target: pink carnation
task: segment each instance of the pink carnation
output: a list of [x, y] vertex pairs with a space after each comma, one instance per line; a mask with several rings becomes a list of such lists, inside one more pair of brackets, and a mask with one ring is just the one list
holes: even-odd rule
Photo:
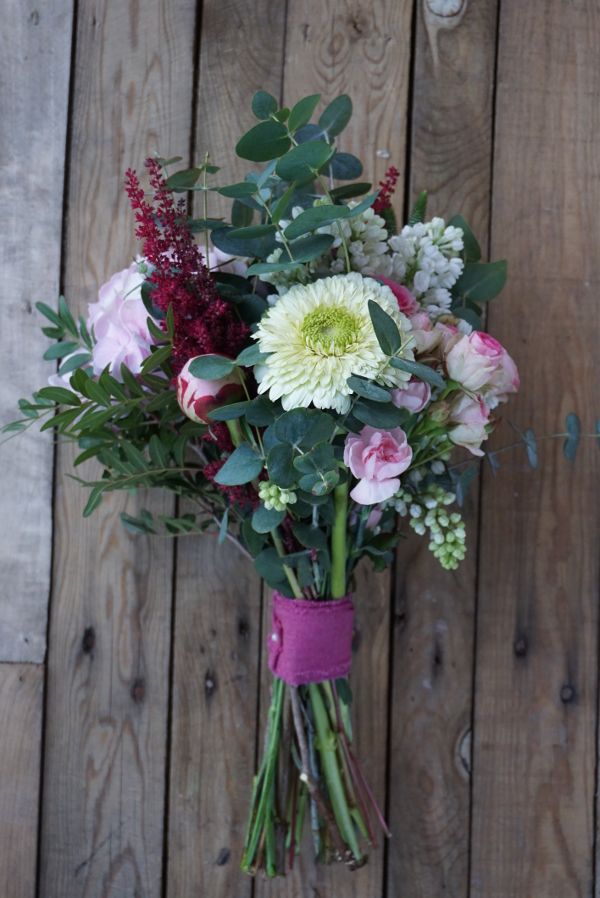
[[429, 385], [423, 381], [413, 377], [409, 382], [406, 389], [396, 389], [391, 392], [392, 403], [399, 408], [405, 408], [414, 415], [423, 410], [431, 398], [431, 389]]
[[99, 375], [108, 366], [111, 374], [121, 380], [120, 368], [123, 363], [134, 374], [139, 373], [143, 362], [150, 354], [150, 346], [155, 342], [147, 326], [148, 313], [141, 298], [141, 288], [144, 278], [137, 270], [135, 261], [129, 268], [115, 274], [100, 289], [98, 295], [99, 301], [88, 306], [88, 329], [93, 330], [96, 341], [93, 350], [93, 370], [95, 375]]
[[344, 452], [344, 461], [359, 482], [349, 495], [360, 505], [373, 505], [392, 497], [400, 487], [400, 475], [409, 467], [412, 457], [412, 450], [408, 443], [404, 431], [399, 427], [389, 431], [380, 431], [366, 425], [359, 435], [347, 434]]
[[376, 278], [390, 288], [398, 302], [399, 310], [409, 318], [411, 318], [419, 312], [421, 307], [419, 302], [415, 298], [408, 288], [397, 283], [386, 277], [378, 274]]

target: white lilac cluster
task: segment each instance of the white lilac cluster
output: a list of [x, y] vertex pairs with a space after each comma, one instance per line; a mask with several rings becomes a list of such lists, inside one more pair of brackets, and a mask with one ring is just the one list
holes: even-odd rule
[[464, 559], [466, 551], [466, 532], [460, 513], [449, 513], [447, 509], [456, 499], [456, 495], [432, 484], [418, 500], [411, 499], [410, 511], [411, 517], [410, 526], [420, 535], [424, 535], [429, 528], [430, 541], [429, 548], [445, 569], [457, 569], [459, 561]]
[[[348, 248], [351, 269], [365, 276], [374, 276], [385, 273], [386, 264], [384, 260], [388, 250], [387, 240], [388, 236], [385, 220], [370, 208], [353, 218], [319, 228], [318, 233], [329, 234], [335, 238], [331, 249], [337, 250], [336, 257], [330, 262], [330, 271], [335, 274], [344, 272], [346, 263], [342, 247], [341, 229]], [[327, 205], [327, 198], [316, 200], [314, 205]], [[350, 201], [347, 206], [353, 210], [359, 203], [355, 201]]]
[[263, 500], [267, 510], [284, 511], [288, 504], [292, 505], [296, 503], [297, 499], [296, 493], [290, 490], [284, 489], [269, 481], [259, 483], [259, 498]]

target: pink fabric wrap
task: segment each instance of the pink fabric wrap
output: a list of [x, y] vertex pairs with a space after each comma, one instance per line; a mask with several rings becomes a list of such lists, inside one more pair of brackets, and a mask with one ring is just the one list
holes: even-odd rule
[[354, 607], [349, 597], [338, 600], [314, 601], [286, 598], [275, 591], [273, 599], [272, 618], [272, 630], [268, 638], [269, 667], [276, 676], [295, 686], [348, 676], [350, 670]]

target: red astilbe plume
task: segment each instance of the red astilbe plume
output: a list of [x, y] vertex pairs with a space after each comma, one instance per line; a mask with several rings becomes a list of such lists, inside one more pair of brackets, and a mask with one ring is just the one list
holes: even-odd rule
[[147, 202], [136, 172], [130, 169], [126, 172], [125, 185], [137, 221], [136, 236], [144, 242], [144, 256], [153, 267], [150, 279], [155, 288], [152, 293], [153, 303], [164, 312], [172, 305], [174, 322], [173, 367], [176, 375], [190, 358], [207, 353], [219, 353], [232, 357], [238, 354], [251, 333], [248, 326], [239, 320], [232, 305], [221, 297], [186, 223], [183, 200], [176, 206], [159, 165], [155, 160], [148, 158], [145, 164], [149, 171], [154, 203]]
[[372, 207], [376, 214], [380, 214], [386, 209], [391, 208], [391, 198], [394, 192], [399, 176], [399, 171], [392, 165], [386, 173], [383, 180], [379, 184], [381, 190]]

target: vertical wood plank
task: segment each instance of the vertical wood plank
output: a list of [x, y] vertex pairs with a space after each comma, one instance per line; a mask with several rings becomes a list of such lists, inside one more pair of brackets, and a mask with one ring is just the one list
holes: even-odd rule
[[[0, 194], [0, 219], [4, 225], [0, 246], [0, 268], [2, 276], [3, 326], [0, 332], [0, 376], [3, 390], [0, 402], [0, 427], [19, 418], [17, 399], [30, 397], [55, 370], [55, 364], [41, 360], [49, 342], [39, 329], [46, 321], [34, 307], [38, 299], [56, 307], [59, 289], [62, 206], [72, 28], [72, 0], [40, 5], [31, 0], [11, 0], [3, 5], [0, 38], [1, 71], [0, 76], [0, 156], [2, 168], [2, 190]], [[4, 574], [0, 602], [0, 660], [43, 662], [45, 654], [51, 556], [52, 520], [51, 514], [53, 450], [51, 433], [40, 435], [34, 427], [2, 447], [2, 465], [11, 475], [11, 487], [0, 492], [0, 565]]]
[[[253, 882], [239, 868], [254, 775], [259, 657], [261, 593], [260, 581], [252, 565], [230, 545], [217, 548], [215, 535], [181, 540], [178, 548], [169, 834], [168, 898], [205, 895], [213, 897], [250, 896]], [[251, 110], [252, 95], [260, 88], [280, 97], [285, 5], [277, 0], [212, 0], [203, 4], [196, 139], [196, 162], [203, 160], [207, 149], [213, 162], [221, 168], [216, 181], [222, 185], [240, 180], [253, 166], [235, 156], [235, 145], [241, 134], [256, 122]], [[229, 216], [231, 201], [210, 193], [209, 215]]]
[[0, 667], [0, 892], [4, 898], [35, 898], [39, 808], [40, 749], [44, 670], [43, 665], [2, 663]]
[[[598, 448], [586, 440], [574, 467], [563, 459], [561, 441], [541, 444], [538, 471], [530, 472], [521, 452], [506, 454], [495, 484], [486, 473], [483, 494], [477, 656], [471, 895], [475, 898], [582, 898], [593, 893], [593, 817], [597, 683], [598, 551]], [[509, 284], [499, 307], [490, 309], [490, 331], [513, 352], [521, 374], [521, 391], [509, 414], [520, 428], [530, 425], [538, 435], [562, 430], [565, 413], [576, 410], [589, 432], [597, 418], [600, 369], [597, 350], [598, 329], [600, 160], [598, 156], [600, 19], [595, 3], [547, 4], [538, 0], [527, 4], [502, 2], [492, 224], [492, 254], [509, 259]]]
[[[389, 846], [388, 895], [464, 898], [468, 889], [469, 792], [475, 592], [478, 533], [478, 480], [462, 512], [467, 528], [468, 556], [456, 572], [444, 571], [428, 550], [428, 541], [405, 527], [409, 539], [401, 541], [397, 555], [396, 605], [394, 619], [394, 671], [392, 693], [390, 784], [390, 825], [394, 836]], [[429, 194], [427, 218], [438, 215], [448, 218], [459, 211], [472, 226], [486, 254], [488, 241], [492, 151], [492, 112], [497, 10], [497, 0], [476, 4], [463, 3], [452, 17], [436, 13], [440, 4], [429, 0], [418, 4], [410, 164], [410, 204], [424, 188]]]
[[[320, 109], [342, 92], [350, 94], [354, 107], [353, 119], [341, 136], [339, 146], [342, 151], [355, 153], [364, 162], [365, 178], [377, 183], [392, 163], [402, 172], [395, 200], [398, 212], [402, 207], [402, 174], [405, 158], [406, 122], [412, 3], [404, 2], [393, 4], [360, 0], [312, 2], [290, 0], [288, 7], [283, 100], [288, 107], [307, 94], [322, 93]], [[373, 574], [368, 563], [359, 569], [355, 594], [356, 614], [355, 650], [350, 680], [354, 695], [353, 718], [356, 751], [376, 797], [383, 808], [385, 800], [389, 650], [390, 576]], [[309, 834], [306, 830], [303, 854], [285, 879], [270, 882], [256, 881], [256, 896], [293, 896], [343, 894], [347, 896], [380, 896], [383, 876], [383, 845], [372, 851], [367, 865], [350, 875], [345, 868], [315, 866]], [[267, 683], [270, 677], [267, 668], [262, 672]], [[265, 607], [265, 627], [268, 622], [268, 611]]]
[[[68, 478], [74, 454], [61, 446], [57, 489], [54, 591], [52, 604], [40, 891], [42, 898], [126, 895], [159, 898], [161, 887], [173, 544], [130, 537], [120, 525], [119, 512], [124, 509], [134, 514], [142, 507], [169, 514], [174, 506], [170, 496], [111, 497], [89, 521], [81, 518], [86, 493]], [[110, 3], [105, 0], [83, 0], [79, 2], [65, 266], [65, 292], [72, 309], [82, 312], [110, 274], [128, 265], [135, 248], [134, 222], [122, 184], [127, 166], [141, 168], [146, 155], [189, 147], [195, 5], [191, 0], [157, 0]]]

